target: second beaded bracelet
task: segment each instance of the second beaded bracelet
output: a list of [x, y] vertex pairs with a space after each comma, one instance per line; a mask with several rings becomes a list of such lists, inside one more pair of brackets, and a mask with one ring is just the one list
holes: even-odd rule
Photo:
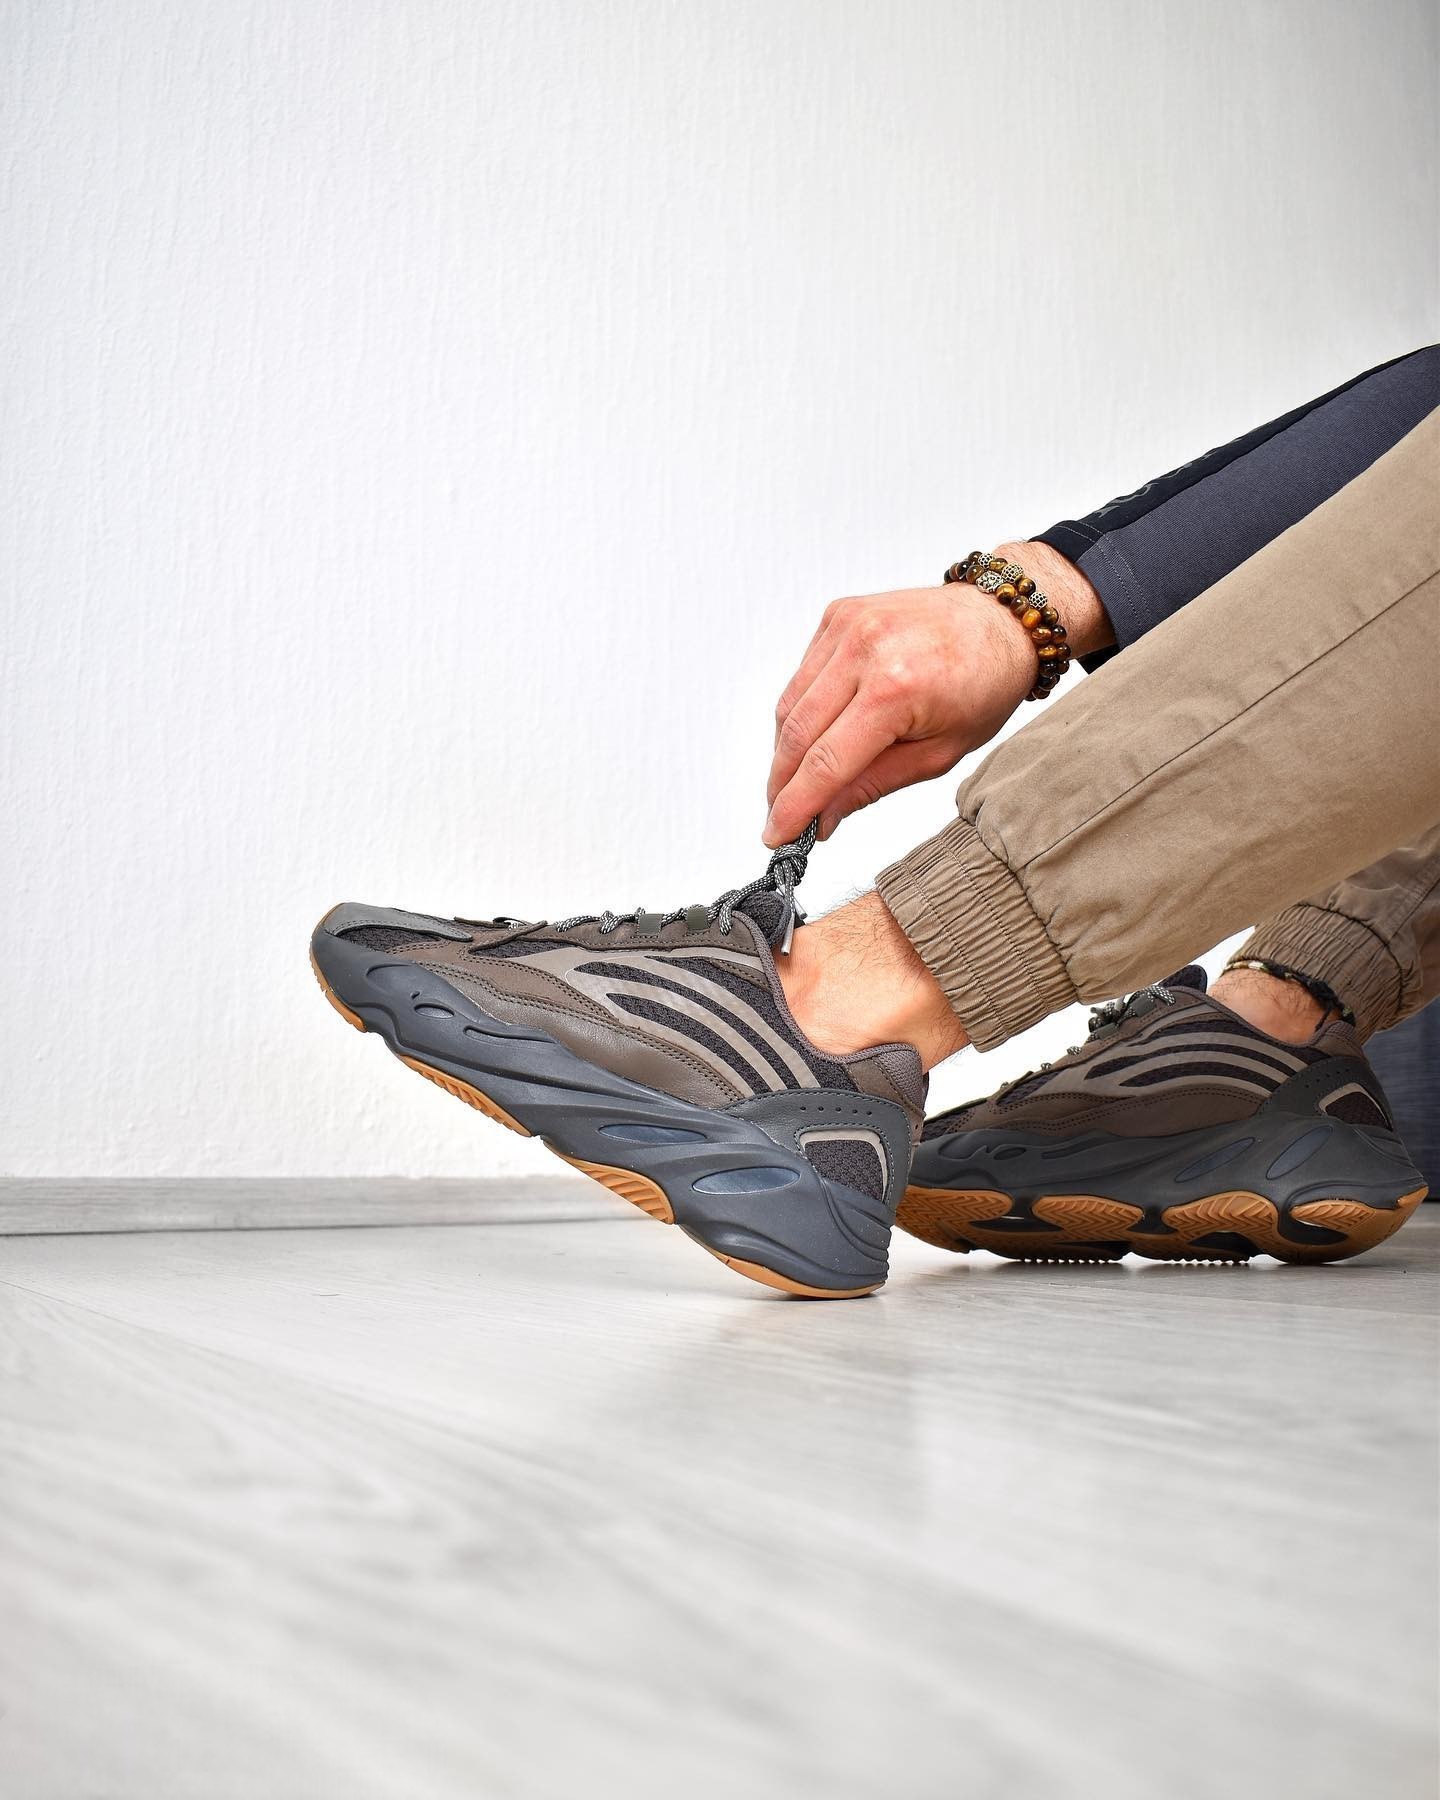
[[1039, 665], [1034, 688], [1026, 695], [1027, 700], [1043, 700], [1052, 692], [1070, 665], [1073, 655], [1057, 611], [1019, 564], [993, 554], [973, 550], [965, 559], [950, 566], [943, 579], [947, 583], [969, 582], [1009, 607], [1036, 647]]

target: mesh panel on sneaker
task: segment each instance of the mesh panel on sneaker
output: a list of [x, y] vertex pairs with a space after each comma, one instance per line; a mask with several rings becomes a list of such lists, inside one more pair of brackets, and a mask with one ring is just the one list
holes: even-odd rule
[[482, 943], [471, 945], [468, 954], [478, 957], [490, 957], [498, 959], [517, 959], [536, 955], [555, 948], [555, 941], [536, 937], [511, 938], [492, 946]]
[[[1203, 1062], [1185, 1062], [1174, 1060], [1182, 1053], [1176, 1049], [1156, 1050], [1146, 1046], [1132, 1055], [1111, 1057], [1095, 1064], [1086, 1072], [1085, 1080], [1092, 1081], [1143, 1065], [1155, 1066], [1164, 1077], [1213, 1072], [1214, 1068]], [[1246, 1041], [1232, 1041], [1203, 1047], [1215, 1056], [1228, 1056], [1247, 1071], [1260, 1075], [1262, 1071], [1273, 1071], [1280, 1080], [1295, 1072], [1294, 1062], [1301, 1060], [1297, 1055], [1291, 1062], [1266, 1052], [1259, 1044]]]
[[[1268, 1041], [1261, 1033], [1250, 1031], [1230, 1017], [1197, 1018], [1192, 1015], [1148, 1030], [1143, 1040], [1147, 1052], [1151, 1052], [1160, 1039], [1212, 1034], [1245, 1041], [1250, 1054], [1262, 1053]], [[1283, 1046], [1284, 1053], [1303, 1062], [1321, 1060], [1327, 1053], [1302, 1044], [1286, 1042]]]
[[[855, 1083], [844, 1067], [819, 1055], [783, 1016], [766, 985], [747, 976], [742, 970], [719, 959], [678, 955], [666, 957], [666, 965], [679, 971], [692, 973], [736, 996], [795, 1051], [823, 1087], [843, 1091], [855, 1091]], [[671, 985], [651, 971], [596, 962], [585, 966], [585, 972], [613, 973], [663, 989]], [[774, 1054], [745, 1024], [737, 1009], [724, 1009], [723, 1016], [773, 1062]], [[789, 1088], [799, 1085], [781, 1062], [776, 1069]], [[703, 1000], [691, 989], [673, 983], [676, 990]]]
[[984, 1096], [957, 1106], [925, 1120], [921, 1133], [922, 1140], [943, 1136], [965, 1128], [966, 1117], [984, 1104]]
[[[759, 1080], [756, 1069], [728, 1042], [687, 1015], [663, 1004], [627, 994], [613, 995], [614, 1004], [632, 1015], [666, 1027], [704, 1047], [710, 1054], [729, 1066], [748, 1090], [756, 1090]], [[764, 1060], [768, 1066], [772, 1061], [767, 1055]]]
[[445, 941], [439, 934], [392, 926], [368, 925], [350, 929], [339, 934], [344, 940], [357, 943], [370, 950], [385, 953], [396, 953], [418, 944]]
[[1356, 1091], [1352, 1091], [1324, 1104], [1321, 1110], [1329, 1116], [1345, 1123], [1372, 1128], [1389, 1129], [1390, 1123], [1377, 1103], [1367, 1095]]
[[1270, 1092], [1280, 1085], [1284, 1075], [1273, 1075], [1266, 1070], [1237, 1058], [1231, 1062], [1202, 1062], [1172, 1063], [1126, 1076], [1119, 1085], [1126, 1088], [1150, 1086], [1163, 1082], [1176, 1082], [1188, 1080], [1200, 1080], [1210, 1077], [1227, 1077], [1245, 1082], [1264, 1092]]
[[774, 1012], [767, 985], [757, 969], [750, 972], [744, 967], [725, 961], [700, 955], [675, 955], [667, 958], [668, 962], [681, 969], [700, 975], [746, 1000], [747, 1004], [763, 1004]]
[[864, 1139], [852, 1138], [809, 1140], [803, 1146], [806, 1157], [824, 1178], [842, 1184], [878, 1200], [884, 1196], [884, 1171], [880, 1158], [873, 1145]]
[[[713, 1004], [690, 988], [667, 981], [650, 971], [633, 968], [617, 962], [585, 964], [580, 972], [603, 974], [618, 980], [636, 981], [663, 994], [667, 992], [683, 996], [692, 1003], [709, 1006], [725, 1024], [745, 1039], [787, 1088], [796, 1089], [801, 1085], [793, 1073], [769, 1045], [736, 1013]], [[637, 1011], [635, 997], [617, 993], [613, 997], [616, 1003], [631, 1011]], [[688, 1028], [698, 1030], [685, 1014], [665, 1006], [668, 1023], [686, 1019]]]
[[1001, 1097], [1001, 1104], [1008, 1104], [1025, 1098], [1050, 1082], [1055, 1074], [1054, 1070], [1043, 1070], [1023, 1077]]

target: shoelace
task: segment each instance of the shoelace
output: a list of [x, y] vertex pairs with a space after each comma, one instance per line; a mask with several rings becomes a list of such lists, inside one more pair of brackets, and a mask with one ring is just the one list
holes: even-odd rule
[[623, 923], [636, 923], [643, 917], [653, 930], [684, 919], [696, 930], [717, 922], [722, 935], [730, 934], [735, 909], [754, 894], [767, 891], [780, 894], [784, 908], [785, 930], [780, 952], [789, 952], [795, 923], [804, 921], [804, 914], [795, 901], [794, 892], [805, 873], [809, 854], [815, 846], [820, 821], [817, 815], [796, 840], [773, 850], [764, 875], [746, 885], [726, 892], [708, 906], [681, 907], [660, 915], [648, 914], [642, 906], [623, 914], [607, 910], [598, 914], [578, 915], [558, 922], [554, 928], [564, 932], [585, 924], [598, 923], [601, 933], [608, 936]]
[[[1161, 982], [1156, 982], [1132, 995], [1107, 1002], [1091, 1010], [1087, 1031], [1087, 1038], [1109, 1025], [1121, 1022], [1136, 999], [1148, 997], [1166, 1005], [1175, 1004], [1174, 994]], [[1007, 1085], [1006, 1091], [1019, 1086], [1033, 1075], [1046, 1072], [1055, 1066], [1053, 1061], [1044, 1061], [1037, 1070], [1029, 1071]], [[1084, 1045], [1067, 1046], [1067, 1056], [1079, 1055]]]
[[[1093, 1036], [1095, 1032], [1109, 1025], [1120, 1023], [1136, 1000], [1147, 997], [1166, 1005], [1174, 1005], [1174, 995], [1163, 983], [1157, 982], [1127, 997], [1107, 1002], [1091, 1011], [1087, 1032], [1087, 1036]], [[1066, 1054], [1078, 1054], [1081, 1046], [1071, 1046]]]

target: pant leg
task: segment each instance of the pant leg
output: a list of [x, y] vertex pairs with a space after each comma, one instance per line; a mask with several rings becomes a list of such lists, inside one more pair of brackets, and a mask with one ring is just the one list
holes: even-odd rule
[[1439, 823], [1414, 846], [1396, 852], [1324, 892], [1293, 905], [1260, 925], [1237, 954], [1279, 962], [1326, 981], [1355, 1012], [1358, 1027], [1365, 1037], [1397, 1024], [1440, 994], [1440, 827]]
[[1418, 845], [1396, 853], [1325, 892], [1289, 908], [1260, 925], [1239, 953], [1276, 961], [1326, 981], [1354, 1011], [1362, 1036], [1376, 1032], [1367, 1049], [1386, 1089], [1400, 1136], [1433, 1191], [1440, 1195], [1440, 830], [1439, 826]]
[[1432, 414], [1345, 488], [998, 746], [958, 792], [959, 818], [880, 875], [878, 889], [980, 1048], [990, 1048], [1075, 1000], [1097, 1000], [1157, 979], [1225, 936], [1422, 838], [1440, 819], [1440, 744], [1433, 723], [1433, 671], [1440, 607], [1440, 413]]

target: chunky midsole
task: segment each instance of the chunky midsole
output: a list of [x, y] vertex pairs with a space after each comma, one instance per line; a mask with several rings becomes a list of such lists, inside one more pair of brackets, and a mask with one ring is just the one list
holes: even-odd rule
[[570, 1161], [632, 1171], [662, 1189], [676, 1224], [716, 1254], [765, 1267], [802, 1286], [842, 1292], [877, 1287], [887, 1275], [891, 1205], [822, 1177], [783, 1128], [770, 1095], [721, 1111], [699, 1107], [631, 1081], [584, 1059], [543, 1032], [497, 1020], [432, 969], [362, 948], [319, 927], [311, 944], [318, 970], [333, 994], [397, 1054], [478, 1090], [506, 1115]]
[[924, 1195], [932, 1213], [946, 1191], [973, 1196], [996, 1194], [1008, 1197], [1009, 1207], [983, 1219], [987, 1244], [1010, 1234], [1028, 1239], [1059, 1230], [1053, 1202], [1057, 1196], [1082, 1196], [1122, 1205], [1129, 1215], [1123, 1236], [1161, 1243], [1177, 1229], [1170, 1215], [1228, 1195], [1252, 1195], [1273, 1210], [1275, 1235], [1299, 1250], [1338, 1242], [1345, 1235], [1304, 1211], [1339, 1199], [1378, 1211], [1393, 1211], [1425, 1186], [1399, 1139], [1392, 1133], [1291, 1112], [1261, 1112], [1251, 1119], [1162, 1138], [1124, 1138], [1096, 1131], [1067, 1140], [1016, 1131], [978, 1130], [930, 1140], [919, 1146], [910, 1177], [912, 1200], [900, 1209], [902, 1226]]

